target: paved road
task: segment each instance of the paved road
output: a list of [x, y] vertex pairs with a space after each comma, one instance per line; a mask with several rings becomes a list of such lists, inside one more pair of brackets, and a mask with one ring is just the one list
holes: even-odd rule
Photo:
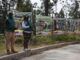
[[61, 48], [57, 49], [53, 49], [53, 50], [46, 51], [40, 54], [29, 57], [27, 57], [20, 60], [80, 60], [80, 44], [75, 44], [77, 45], [72, 45]]

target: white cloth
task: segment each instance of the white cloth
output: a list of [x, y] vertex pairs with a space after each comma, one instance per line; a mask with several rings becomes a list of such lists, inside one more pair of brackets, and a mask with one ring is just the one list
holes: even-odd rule
[[26, 26], [24, 20], [22, 23], [22, 28], [29, 28], [29, 26]]
[[[28, 26], [26, 26], [24, 20], [22, 23], [22, 28], [25, 29], [30, 27]], [[26, 33], [32, 33], [32, 31], [23, 31]]]

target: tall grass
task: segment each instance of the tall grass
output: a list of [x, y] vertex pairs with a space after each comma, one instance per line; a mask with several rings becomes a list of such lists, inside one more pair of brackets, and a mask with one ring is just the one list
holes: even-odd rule
[[60, 35], [48, 36], [43, 36], [41, 35], [32, 37], [31, 44], [35, 45], [46, 44], [51, 44], [63, 42], [69, 42], [76, 41], [80, 41], [80, 36], [79, 35], [71, 34], [62, 34], [64, 35]]

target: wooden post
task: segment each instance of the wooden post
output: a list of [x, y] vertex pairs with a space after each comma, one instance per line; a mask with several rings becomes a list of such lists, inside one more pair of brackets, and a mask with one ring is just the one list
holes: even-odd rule
[[56, 25], [56, 20], [54, 20], [54, 31], [57, 30]]
[[33, 31], [33, 35], [36, 35], [36, 16], [35, 11], [33, 11], [32, 16], [32, 23]]

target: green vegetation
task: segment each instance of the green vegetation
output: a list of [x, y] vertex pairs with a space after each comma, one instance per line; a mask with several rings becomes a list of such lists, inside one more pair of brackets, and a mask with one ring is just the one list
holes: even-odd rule
[[[80, 40], [80, 36], [77, 34], [64, 34], [60, 35], [55, 35], [51, 36], [49, 35], [45, 36], [41, 35], [32, 36], [31, 41], [30, 39], [30, 44], [36, 45], [37, 43], [37, 45], [44, 44], [52, 44], [56, 42], [64, 42], [75, 41], [79, 41]], [[16, 44], [21, 44], [23, 41], [23, 36], [16, 36]], [[4, 36], [1, 35], [0, 38], [0, 43], [4, 43], [5, 39]]]
[[[80, 35], [76, 34], [64, 34], [62, 35], [57, 35], [49, 36], [51, 35], [46, 36], [40, 35], [33, 36], [30, 41], [30, 46], [29, 44], [30, 48], [34, 48], [47, 45], [58, 43], [65, 42], [69, 42], [76, 41], [80, 41]], [[23, 40], [23, 36], [17, 36], [16, 39], [16, 48], [18, 51], [22, 50], [23, 46], [22, 45]], [[5, 45], [4, 40], [5, 40], [4, 36], [1, 35], [0, 38], [0, 55], [3, 55], [5, 51]]]
[[37, 15], [36, 17], [36, 21], [42, 20], [46, 22], [47, 22], [48, 25], [52, 23], [52, 18], [47, 16], [43, 16]]
[[3, 35], [0, 35], [0, 43], [4, 42], [5, 38]]
[[31, 12], [32, 10], [32, 4], [30, 0], [25, 0], [27, 1], [23, 0], [18, 0], [17, 3], [17, 10], [23, 12]]
[[43, 36], [41, 35], [33, 37], [31, 41], [31, 44], [36, 45], [42, 45], [40, 44], [44, 45], [53, 44], [55, 43], [66, 42], [79, 41], [80, 41], [80, 36], [76, 34], [62, 34], [64, 35], [60, 35], [48, 36]]

